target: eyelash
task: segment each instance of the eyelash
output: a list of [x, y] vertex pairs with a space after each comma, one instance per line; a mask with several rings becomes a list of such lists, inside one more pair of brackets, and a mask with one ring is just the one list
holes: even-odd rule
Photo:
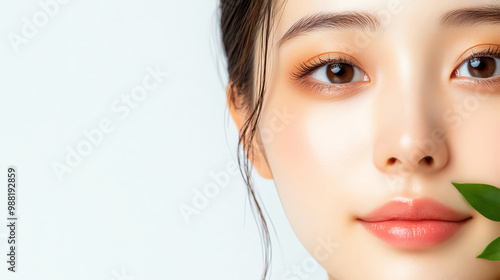
[[316, 59], [319, 61], [305, 62], [306, 63], [302, 62], [296, 67], [296, 72], [292, 72], [291, 75], [294, 79], [298, 80], [303, 78], [309, 75], [316, 70], [326, 65], [335, 64], [349, 64], [355, 66], [357, 65], [351, 60], [346, 58], [334, 58], [336, 59], [328, 58], [324, 59], [320, 57]]
[[467, 58], [461, 61], [460, 65], [466, 61], [476, 57], [482, 57], [487, 56], [491, 57], [500, 58], [500, 46], [497, 46], [492, 49], [491, 45], [487, 50], [483, 50], [479, 52], [472, 52], [472, 54]]
[[[342, 57], [336, 58], [323, 58], [319, 57], [312, 61], [304, 62], [300, 62], [298, 66], [296, 66], [296, 71], [292, 71], [290, 75], [295, 81], [300, 81], [311, 74], [318, 69], [326, 65], [337, 64], [348, 64], [357, 67], [357, 64], [352, 61], [351, 59]], [[495, 47], [488, 47], [488, 49], [477, 52], [472, 52], [472, 54], [466, 58], [462, 59], [454, 71], [453, 76], [456, 70], [464, 63], [474, 58], [481, 57], [491, 57], [500, 59], [500, 45]], [[345, 84], [325, 84], [317, 82], [303, 81], [300, 85], [310, 86], [312, 90], [322, 91], [334, 88], [342, 89], [347, 85]], [[487, 87], [496, 87], [500, 86], [500, 78], [475, 79], [469, 79], [475, 84], [483, 85]]]

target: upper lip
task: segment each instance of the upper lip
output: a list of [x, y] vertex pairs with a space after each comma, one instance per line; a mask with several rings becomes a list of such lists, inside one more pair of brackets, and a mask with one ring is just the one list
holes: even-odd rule
[[458, 212], [430, 198], [408, 199], [403, 199], [395, 199], [369, 213], [365, 216], [358, 218], [360, 220], [367, 222], [379, 222], [391, 220], [428, 220], [451, 221], [457, 222], [469, 219], [471, 216]]

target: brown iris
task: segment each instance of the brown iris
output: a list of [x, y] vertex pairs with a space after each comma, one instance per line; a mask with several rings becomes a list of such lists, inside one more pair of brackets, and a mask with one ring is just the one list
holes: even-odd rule
[[339, 84], [342, 83], [346, 83], [350, 82], [353, 78], [354, 74], [354, 69], [352, 65], [341, 63], [335, 63], [337, 64], [332, 64], [327, 67], [327, 76], [330, 81], [330, 82]]
[[472, 77], [481, 78], [488, 78], [492, 76], [495, 72], [496, 70], [496, 66], [495, 59], [490, 57], [476, 57], [471, 59], [470, 58], [468, 65], [468, 70]]

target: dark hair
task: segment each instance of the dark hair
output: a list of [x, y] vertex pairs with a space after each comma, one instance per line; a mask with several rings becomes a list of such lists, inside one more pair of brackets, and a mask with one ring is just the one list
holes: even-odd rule
[[[261, 227], [260, 235], [263, 244], [264, 268], [262, 279], [266, 279], [270, 268], [271, 250], [270, 236], [268, 226], [252, 185], [251, 172], [249, 161], [254, 156], [252, 147], [252, 143], [258, 133], [257, 128], [261, 112], [265, 87], [265, 82], [268, 46], [273, 10], [273, 0], [220, 0], [220, 25], [222, 33], [222, 41], [227, 61], [227, 69], [229, 76], [229, 85], [231, 89], [227, 97], [228, 103], [236, 108], [250, 113], [239, 131], [238, 153], [238, 163], [247, 188], [248, 196], [254, 215], [257, 211], [259, 218], [255, 220]], [[264, 54], [262, 67], [255, 69], [254, 65], [257, 47], [260, 47]], [[258, 35], [262, 35], [261, 45], [257, 46]], [[260, 77], [260, 84], [256, 84], [256, 77]]]

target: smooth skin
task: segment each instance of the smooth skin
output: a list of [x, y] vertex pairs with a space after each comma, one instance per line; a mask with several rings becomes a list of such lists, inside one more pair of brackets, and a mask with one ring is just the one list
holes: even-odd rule
[[[288, 0], [275, 17], [270, 42], [267, 83], [262, 115], [258, 127], [260, 133], [253, 147], [256, 156], [251, 163], [262, 177], [274, 180], [283, 207], [297, 237], [308, 251], [328, 273], [330, 280], [379, 279], [387, 280], [458, 279], [499, 280], [500, 276], [500, 263], [476, 258], [488, 243], [500, 235], [500, 223], [486, 219], [469, 206], [450, 182], [485, 183], [500, 187], [500, 76], [492, 75], [487, 83], [479, 82], [461, 64], [469, 55], [500, 46], [500, 23], [478, 21], [459, 25], [451, 20], [443, 25], [443, 16], [453, 10], [483, 6], [488, 4], [500, 6], [500, 1], [441, 0], [396, 1], [383, 0]], [[419, 198], [428, 197], [473, 218], [452, 238], [431, 248], [406, 250], [395, 248], [370, 234], [356, 219], [396, 198]], [[326, 27], [302, 33], [285, 41], [279, 41], [298, 20], [319, 12], [330, 13], [358, 12], [378, 17], [378, 27]], [[357, 71], [353, 81], [333, 84], [329, 81], [324, 68], [300, 79], [294, 79], [298, 66], [319, 59], [343, 59], [354, 63]], [[231, 116], [240, 129], [247, 113], [230, 106]], [[258, 52], [255, 64], [259, 64], [263, 54]], [[500, 70], [500, 60], [494, 59]]]

